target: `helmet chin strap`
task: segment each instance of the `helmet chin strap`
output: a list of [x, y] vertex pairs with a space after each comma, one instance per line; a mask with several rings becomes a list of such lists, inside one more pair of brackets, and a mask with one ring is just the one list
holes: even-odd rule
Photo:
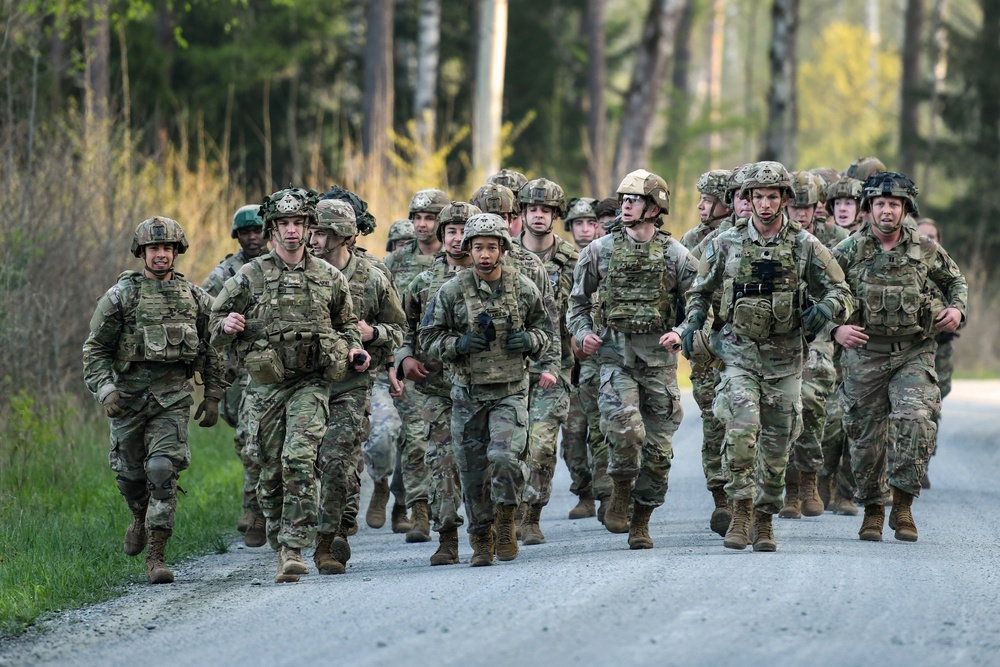
[[771, 217], [766, 219], [762, 217], [751, 199], [750, 203], [753, 215], [753, 217], [763, 225], [768, 226], [781, 219], [780, 212], [780, 206]]
[[164, 270], [160, 270], [150, 267], [148, 263], [144, 262], [145, 270], [157, 278], [160, 279], [172, 273], [174, 269], [173, 262], [168, 268]]
[[456, 253], [446, 250], [446, 254], [450, 257], [455, 260], [460, 260], [468, 257], [469, 253], [465, 251], [461, 251]]

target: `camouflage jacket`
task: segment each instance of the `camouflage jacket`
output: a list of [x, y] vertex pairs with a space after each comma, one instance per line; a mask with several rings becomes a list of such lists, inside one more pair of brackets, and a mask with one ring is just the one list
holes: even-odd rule
[[[595, 356], [598, 362], [633, 367], [637, 358], [654, 367], [676, 366], [677, 355], [666, 350], [659, 342], [660, 337], [669, 331], [672, 321], [662, 331], [643, 334], [632, 334], [618, 332], [605, 325], [599, 332], [595, 330], [592, 298], [609, 275], [609, 267], [616, 244], [628, 243], [637, 248], [647, 247], [649, 243], [636, 243], [623, 229], [594, 240], [584, 249], [577, 264], [570, 300], [568, 328], [581, 348], [586, 335], [595, 334], [602, 338], [603, 344]], [[679, 300], [692, 283], [696, 274], [696, 264], [688, 251], [667, 233], [658, 231], [657, 235], [663, 240], [666, 285], [670, 293], [665, 296], [674, 303], [675, 312], [680, 306]]]
[[830, 250], [834, 248], [842, 241], [848, 237], [849, 233], [844, 229], [839, 227], [831, 221], [816, 219], [812, 225], [812, 229], [808, 230], [811, 233]]
[[421, 252], [418, 243], [414, 240], [404, 246], [393, 251], [386, 256], [384, 265], [391, 274], [397, 294], [401, 295], [419, 273], [431, 267], [435, 260], [435, 254], [426, 255]]
[[227, 255], [212, 271], [204, 281], [201, 286], [213, 299], [218, 295], [226, 281], [236, 275], [240, 268], [249, 261], [243, 249], [242, 248], [235, 253]]
[[381, 273], [388, 279], [393, 290], [399, 294], [394, 281], [392, 272], [382, 260], [363, 247], [354, 246], [350, 249], [352, 253], [365, 259], [369, 262]]
[[715, 231], [718, 227], [713, 228], [709, 223], [704, 223], [700, 222], [697, 226], [689, 230], [681, 237], [680, 242], [683, 246], [691, 252], [707, 237]]
[[[556, 326], [552, 327], [558, 331], [558, 345], [553, 344], [551, 351], [559, 354], [559, 367], [565, 380], [569, 382], [574, 362], [574, 357], [570, 344], [570, 337], [566, 322], [570, 294], [573, 283], [573, 276], [579, 255], [574, 246], [553, 234], [553, 245], [548, 249], [537, 254], [521, 245], [524, 250], [538, 258], [541, 262], [550, 285], [557, 309]], [[531, 374], [549, 371], [545, 363], [533, 363], [530, 368]]]
[[[116, 389], [127, 399], [134, 401], [137, 409], [150, 395], [161, 407], [168, 408], [189, 396], [193, 388], [189, 381], [196, 368], [200, 371], [208, 393], [220, 398], [226, 386], [221, 358], [216, 350], [208, 346], [211, 299], [205, 291], [175, 272], [170, 281], [157, 281], [135, 271], [124, 271], [115, 285], [99, 298], [90, 326], [90, 332], [83, 346], [83, 372], [86, 385], [98, 401], [102, 401]], [[128, 339], [142, 336], [136, 318], [144, 288], [171, 287], [189, 291], [195, 313], [193, 324], [197, 332], [197, 340], [193, 341], [198, 357], [191, 362], [165, 362], [128, 359]]]
[[[554, 295], [552, 285], [546, 272], [544, 264], [535, 254], [525, 249], [515, 239], [511, 252], [505, 255], [505, 261], [518, 268], [521, 273], [535, 284], [539, 291], [546, 311], [551, 319], [551, 331], [558, 331], [559, 308]], [[561, 353], [560, 346], [553, 344], [548, 347], [539, 361], [531, 365], [531, 373], [549, 372], [557, 378], [560, 374], [561, 363], [560, 359]]]

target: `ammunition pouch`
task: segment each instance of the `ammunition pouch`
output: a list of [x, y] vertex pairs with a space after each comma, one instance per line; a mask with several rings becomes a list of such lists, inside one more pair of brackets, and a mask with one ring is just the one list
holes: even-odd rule
[[285, 367], [280, 357], [275, 349], [268, 347], [261, 341], [262, 345], [251, 350], [244, 359], [244, 364], [252, 380], [259, 385], [266, 385], [278, 383], [284, 380]]

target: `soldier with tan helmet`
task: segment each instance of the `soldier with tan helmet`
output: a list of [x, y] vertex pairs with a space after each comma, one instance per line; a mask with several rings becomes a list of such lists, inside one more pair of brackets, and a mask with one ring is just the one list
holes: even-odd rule
[[173, 268], [177, 256], [186, 252], [189, 245], [179, 224], [170, 218], [153, 217], [138, 224], [131, 243], [131, 253], [143, 261], [143, 271], [125, 271], [98, 302], [83, 349], [83, 375], [88, 388], [102, 405], [110, 422], [111, 438], [110, 466], [117, 474], [116, 483], [133, 516], [124, 538], [124, 552], [131, 557], [139, 554], [148, 546], [145, 569], [150, 584], [173, 583], [175, 575], [164, 563], [166, 545], [174, 529], [178, 474], [189, 467], [191, 456], [186, 437], [192, 402], [192, 378], [197, 366], [205, 383], [204, 398], [195, 415], [204, 428], [216, 424], [226, 384], [220, 354], [208, 346], [211, 299], [201, 288], [188, 281]]
[[411, 242], [417, 239], [416, 232], [413, 223], [410, 219], [402, 219], [394, 221], [391, 226], [387, 237], [386, 248], [387, 253], [403, 248]]
[[852, 301], [842, 273], [826, 247], [785, 215], [784, 206], [794, 195], [788, 173], [782, 164], [768, 161], [756, 163], [746, 174], [738, 195], [748, 202], [752, 216], [714, 238], [706, 249], [696, 282], [688, 292], [685, 324], [677, 328], [685, 355], [690, 356], [695, 333], [703, 328], [714, 293], [722, 292], [718, 316], [723, 325], [715, 346], [724, 365], [717, 391], [714, 414], [726, 425], [724, 457], [731, 477], [725, 489], [734, 506], [733, 517], [724, 539], [725, 548], [744, 549], [750, 541], [751, 522], [755, 527], [754, 551], [776, 551], [771, 517], [781, 509], [788, 450], [801, 428], [800, 397], [804, 334], [818, 335], [830, 322], [849, 313]]
[[472, 268], [462, 270], [442, 286], [427, 306], [418, 331], [419, 345], [448, 368], [451, 378], [453, 448], [461, 478], [473, 555], [472, 566], [493, 565], [494, 552], [501, 561], [513, 560], [519, 553], [515, 532], [514, 511], [522, 496], [527, 470], [524, 461], [527, 444], [529, 360], [538, 360], [556, 336], [536, 286], [502, 258], [513, 246], [505, 221], [493, 213], [474, 215], [466, 222], [461, 249], [472, 255]]
[[[612, 533], [627, 533], [630, 549], [654, 548], [648, 525], [652, 512], [664, 502], [673, 452], [671, 439], [683, 416], [677, 382], [677, 357], [669, 338], [677, 316], [681, 296], [694, 280], [696, 267], [686, 248], [659, 228], [669, 209], [669, 191], [665, 180], [641, 168], [626, 175], [617, 189], [621, 206], [621, 227], [586, 247], [577, 264], [570, 302], [569, 327], [585, 354], [594, 355], [601, 365], [598, 402], [609, 450], [608, 476], [614, 481], [611, 499], [603, 524]], [[592, 297], [599, 294], [601, 325], [593, 320]], [[630, 503], [635, 505], [630, 519]]]
[[845, 230], [849, 233], [859, 230], [863, 222], [862, 212], [860, 208], [862, 189], [861, 181], [847, 176], [832, 183], [827, 190], [826, 209], [836, 226]]

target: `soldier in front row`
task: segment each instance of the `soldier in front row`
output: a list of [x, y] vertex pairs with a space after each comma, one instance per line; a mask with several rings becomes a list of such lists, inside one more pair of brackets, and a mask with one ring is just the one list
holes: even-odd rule
[[125, 271], [98, 302], [83, 349], [83, 375], [88, 388], [103, 406], [111, 427], [110, 466], [117, 474], [116, 483], [133, 516], [124, 538], [124, 552], [131, 557], [139, 554], [148, 545], [145, 568], [149, 584], [172, 583], [175, 575], [164, 564], [165, 547], [174, 527], [178, 473], [188, 468], [191, 456], [187, 441], [194, 367], [199, 365], [205, 385], [204, 399], [195, 414], [204, 428], [216, 424], [225, 387], [221, 358], [208, 344], [211, 297], [174, 270], [175, 258], [189, 247], [180, 225], [170, 218], [156, 217], [140, 222], [134, 233], [130, 252], [143, 260], [143, 271]]

